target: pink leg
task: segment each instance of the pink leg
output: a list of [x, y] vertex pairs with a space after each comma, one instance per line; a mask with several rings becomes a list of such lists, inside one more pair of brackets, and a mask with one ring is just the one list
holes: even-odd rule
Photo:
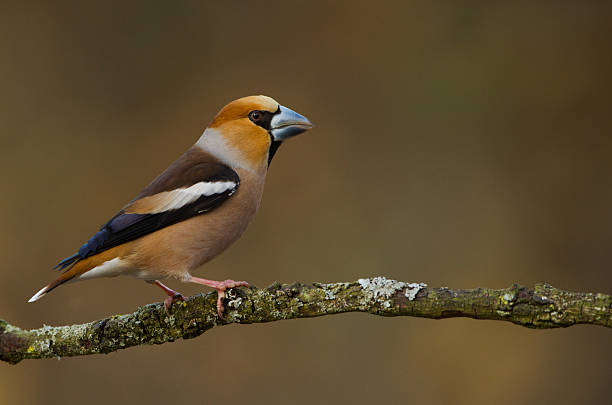
[[236, 281], [232, 280], [218, 281], [211, 280], [195, 277], [191, 277], [188, 281], [200, 284], [211, 287], [216, 289], [218, 294], [217, 307], [218, 314], [221, 319], [224, 319], [223, 314], [224, 311], [223, 300], [225, 296], [225, 290], [233, 288], [243, 286], [247, 287], [250, 285], [244, 281]]
[[167, 314], [169, 310], [173, 303], [178, 300], [183, 302], [185, 299], [182, 294], [178, 292], [173, 290], [157, 280], [147, 281], [149, 283], [156, 285], [164, 291], [168, 296], [164, 301], [164, 308]]

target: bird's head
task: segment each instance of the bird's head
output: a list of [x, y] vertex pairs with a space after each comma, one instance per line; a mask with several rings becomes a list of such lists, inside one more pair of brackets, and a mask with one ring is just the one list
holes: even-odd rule
[[281, 105], [272, 98], [261, 95], [241, 98], [233, 101], [222, 108], [204, 133], [198, 144], [208, 150], [222, 156], [227, 160], [243, 163], [252, 167], [267, 166], [282, 142], [309, 129], [313, 126], [308, 119], [292, 110]]

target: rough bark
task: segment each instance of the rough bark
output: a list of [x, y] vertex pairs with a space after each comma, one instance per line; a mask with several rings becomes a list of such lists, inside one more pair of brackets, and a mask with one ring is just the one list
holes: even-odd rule
[[196, 337], [215, 326], [232, 323], [247, 324], [352, 312], [363, 312], [384, 316], [411, 316], [438, 319], [456, 317], [507, 321], [530, 328], [540, 329], [566, 327], [578, 324], [587, 324], [612, 327], [612, 296], [600, 293], [584, 293], [563, 291], [546, 284], [538, 284], [533, 289], [518, 285], [503, 289], [480, 288], [465, 290], [443, 288], [428, 288], [425, 284], [402, 282], [378, 277], [353, 282], [306, 285], [298, 283], [287, 285], [276, 283], [265, 289], [249, 288], [230, 289], [226, 303], [226, 320], [222, 321], [216, 315], [216, 293], [199, 294], [177, 303], [171, 309], [170, 314], [166, 314], [161, 303], [149, 304], [130, 314], [113, 316], [100, 320], [78, 325], [53, 327], [49, 326], [25, 331], [0, 319], [0, 360], [15, 364], [24, 359], [51, 358], [106, 353], [142, 344], [158, 344]]

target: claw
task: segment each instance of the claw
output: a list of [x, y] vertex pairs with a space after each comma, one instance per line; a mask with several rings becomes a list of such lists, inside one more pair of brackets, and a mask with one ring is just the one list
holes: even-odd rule
[[166, 314], [169, 314], [169, 310], [172, 306], [175, 301], [185, 301], [184, 297], [181, 293], [177, 293], [173, 295], [170, 295], [164, 299], [164, 307]]

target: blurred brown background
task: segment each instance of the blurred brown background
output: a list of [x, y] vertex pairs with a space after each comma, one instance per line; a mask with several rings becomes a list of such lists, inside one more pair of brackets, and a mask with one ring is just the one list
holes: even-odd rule
[[[612, 293], [612, 143], [611, 134], [612, 8], [604, 2], [549, 2], [496, 5], [489, 2], [236, 2], [214, 5], [195, 2], [66, 3], [0, 3], [0, 190], [1, 318], [27, 328], [89, 321], [164, 298], [158, 290], [132, 278], [100, 280], [64, 286], [35, 304], [25, 304], [28, 298], [56, 275], [49, 267], [78, 248], [109, 217], [194, 142], [219, 108], [239, 96], [264, 93], [310, 117], [317, 128], [283, 146], [273, 162], [261, 211], [242, 239], [198, 274], [212, 279], [245, 279], [262, 288], [275, 281], [334, 282], [376, 275], [457, 288], [498, 287], [544, 281], [565, 289]], [[605, 403], [612, 395], [612, 331], [585, 325], [564, 330], [534, 331], [503, 323], [455, 319], [440, 321], [407, 318], [385, 319], [359, 314], [215, 329], [196, 339], [84, 358], [24, 362], [16, 366], [0, 365], [1, 404], [134, 403], [407, 403]], [[196, 285], [169, 284], [190, 295], [203, 290]]]

